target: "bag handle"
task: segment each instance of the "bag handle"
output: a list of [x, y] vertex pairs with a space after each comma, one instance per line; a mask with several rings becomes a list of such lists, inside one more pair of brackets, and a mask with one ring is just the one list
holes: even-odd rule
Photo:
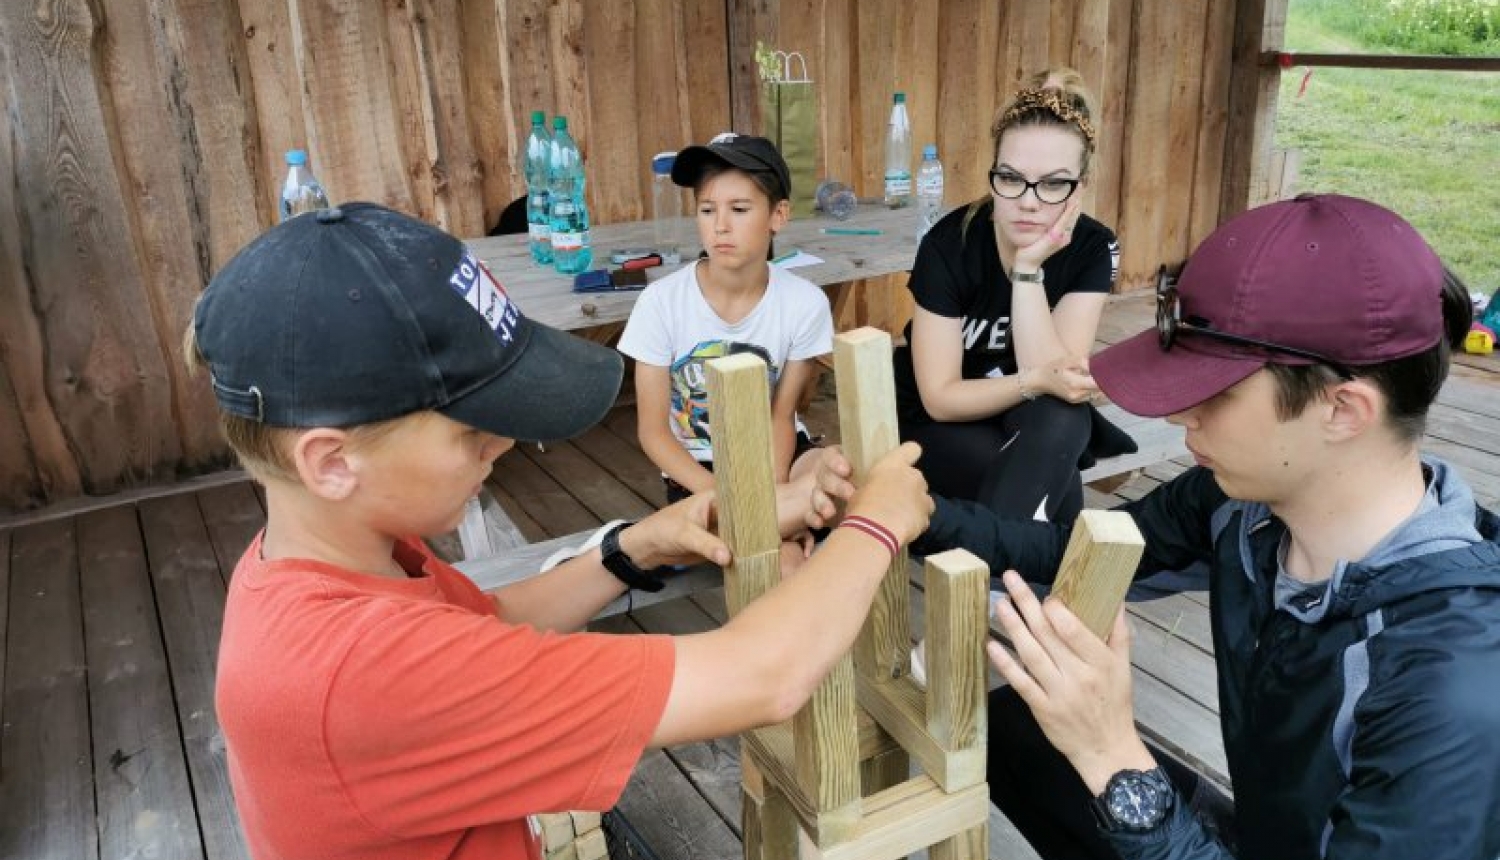
[[[782, 75], [779, 83], [812, 83], [807, 70], [807, 65], [804, 55], [798, 51], [786, 52], [778, 50], [772, 54], [781, 61], [782, 69]], [[793, 61], [794, 57], [801, 69], [800, 77], [793, 77]]]

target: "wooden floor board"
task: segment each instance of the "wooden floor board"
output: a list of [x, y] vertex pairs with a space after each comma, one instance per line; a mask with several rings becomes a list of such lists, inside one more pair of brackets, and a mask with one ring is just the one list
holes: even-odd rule
[[564, 487], [559, 484], [530, 458], [527, 451], [518, 446], [519, 450], [512, 450], [497, 460], [490, 480], [503, 488], [546, 533], [546, 537], [559, 537], [599, 526], [601, 521]]
[[98, 856], [87, 684], [74, 519], [68, 518], [18, 528], [13, 533], [4, 721], [0, 741], [5, 770], [0, 780], [0, 857], [9, 860], [92, 860]]
[[204, 858], [204, 850], [198, 829], [149, 571], [134, 507], [121, 506], [84, 514], [76, 520], [92, 732], [94, 790], [98, 811], [100, 860], [123, 860], [142, 857]]
[[[607, 471], [654, 509], [666, 505], [666, 494], [660, 471], [635, 443], [624, 440], [603, 425], [593, 428], [574, 441], [575, 446], [584, 453], [599, 467]], [[621, 407], [618, 411], [633, 411], [632, 407]]]
[[[5, 675], [9, 613], [11, 552], [13, 528], [0, 529], [0, 725], [5, 717]], [[3, 778], [4, 771], [3, 744], [0, 744], [0, 778]]]
[[522, 453], [562, 487], [567, 488], [600, 523], [615, 519], [640, 519], [657, 509], [585, 454], [571, 442], [551, 443], [544, 452], [531, 448]]
[[[620, 810], [660, 860], [738, 860], [744, 855], [739, 833], [729, 825], [674, 759], [670, 751], [653, 750], [646, 753], [636, 767], [618, 805]], [[629, 616], [617, 615], [594, 623], [593, 629], [614, 634], [641, 633], [644, 628]], [[710, 749], [687, 754], [689, 758], [713, 754]]]
[[195, 497], [180, 495], [140, 503], [141, 524], [161, 618], [164, 641], [176, 697], [177, 715], [208, 860], [242, 860], [248, 856], [234, 810], [225, 757], [224, 742], [214, 709], [214, 676], [226, 589], [216, 553]]

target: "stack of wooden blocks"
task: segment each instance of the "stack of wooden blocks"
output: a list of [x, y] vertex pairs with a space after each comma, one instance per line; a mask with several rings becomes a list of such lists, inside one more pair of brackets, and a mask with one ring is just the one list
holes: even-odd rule
[[541, 814], [535, 817], [541, 830], [544, 857], [548, 860], [603, 860], [608, 857], [607, 839], [601, 825], [601, 814], [597, 812], [562, 812]]

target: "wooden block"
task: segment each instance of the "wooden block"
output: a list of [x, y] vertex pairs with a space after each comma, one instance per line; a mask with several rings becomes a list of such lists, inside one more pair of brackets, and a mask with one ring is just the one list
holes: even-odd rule
[[604, 831], [597, 826], [598, 814], [595, 812], [596, 826], [580, 834], [574, 844], [577, 860], [601, 860], [608, 857], [608, 846]]
[[[891, 340], [886, 332], [873, 328], [863, 328], [836, 336], [834, 353], [841, 441], [853, 469], [856, 483], [862, 482], [872, 465], [899, 444]], [[907, 554], [903, 551], [893, 560], [855, 645], [855, 666], [862, 673], [882, 680], [908, 674], [910, 642]]]
[[563, 846], [571, 844], [575, 837], [575, 833], [571, 817], [567, 812], [561, 813], [546, 813], [538, 815], [537, 819], [542, 832], [542, 840], [545, 850], [549, 852], [560, 850]]
[[989, 567], [967, 550], [957, 549], [927, 557], [924, 577], [927, 589], [926, 610], [927, 643], [926, 648], [928, 682], [926, 692], [927, 730], [945, 751], [955, 751], [984, 743], [987, 732], [987, 661], [983, 652], [988, 633]]
[[1107, 638], [1144, 549], [1144, 541], [1132, 518], [1122, 511], [1084, 510], [1076, 521], [1051, 593], [1070, 608], [1087, 627], [1102, 638]]
[[600, 829], [602, 821], [602, 814], [596, 811], [574, 811], [569, 813], [575, 834], [581, 837], [591, 831]]
[[[744, 353], [708, 361], [706, 370], [710, 420], [713, 424], [716, 479], [720, 532], [736, 559], [726, 571], [726, 595], [731, 615], [779, 581], [780, 534], [776, 517], [768, 374], [765, 362], [752, 354]], [[773, 557], [769, 564], [745, 565], [746, 560], [768, 555]]]

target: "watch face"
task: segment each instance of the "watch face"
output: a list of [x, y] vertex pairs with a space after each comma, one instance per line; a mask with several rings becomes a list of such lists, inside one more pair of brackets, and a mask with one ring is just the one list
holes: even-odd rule
[[1170, 787], [1156, 774], [1133, 771], [1125, 771], [1112, 778], [1106, 791], [1105, 801], [1109, 814], [1122, 828], [1130, 830], [1151, 830], [1163, 820], [1169, 807]]

